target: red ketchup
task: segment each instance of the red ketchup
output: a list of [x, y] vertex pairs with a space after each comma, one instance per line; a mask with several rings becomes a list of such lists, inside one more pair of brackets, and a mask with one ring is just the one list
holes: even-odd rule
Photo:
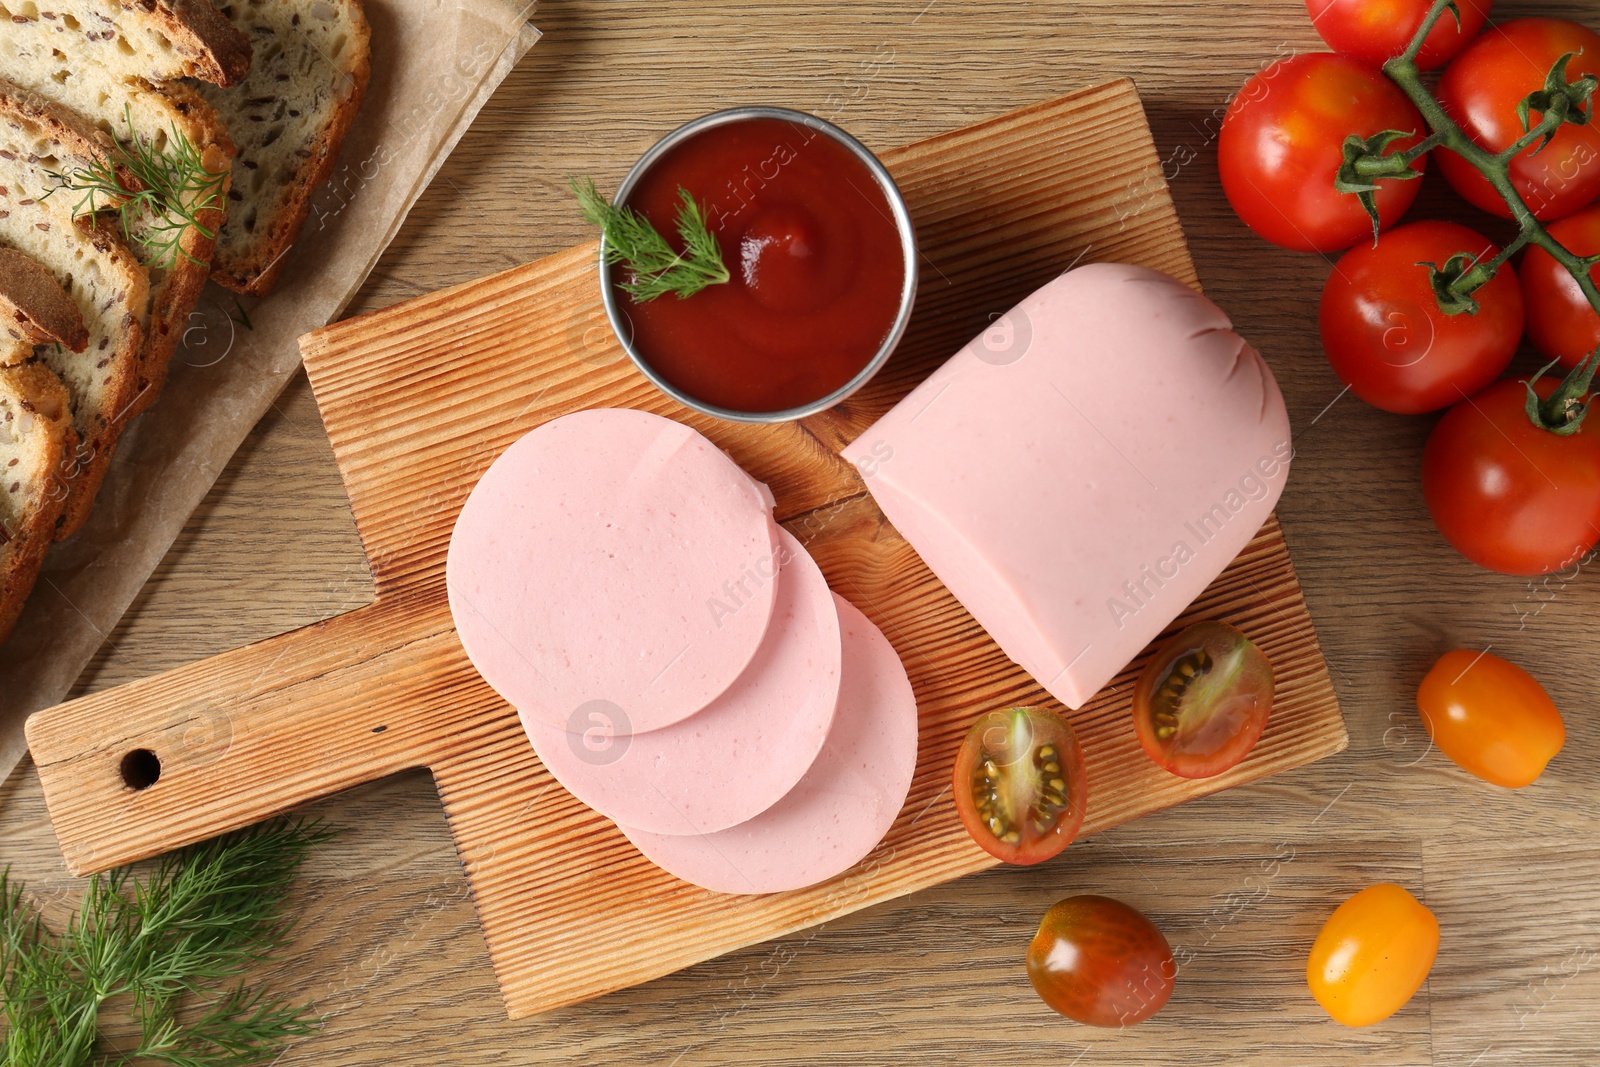
[[732, 277], [685, 299], [671, 293], [642, 304], [621, 293], [621, 308], [632, 323], [635, 348], [648, 364], [680, 391], [710, 405], [751, 413], [776, 412], [812, 403], [843, 387], [871, 361], [893, 328], [899, 309], [905, 272], [900, 237], [888, 199], [869, 169], [851, 150], [824, 133], [782, 119], [752, 118], [709, 127], [672, 148], [643, 175], [626, 200], [675, 244], [680, 185], [700, 204]]

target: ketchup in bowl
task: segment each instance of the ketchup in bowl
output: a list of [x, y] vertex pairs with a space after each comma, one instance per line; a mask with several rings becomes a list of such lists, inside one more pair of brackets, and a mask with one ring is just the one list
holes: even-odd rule
[[[657, 157], [642, 160], [618, 197], [673, 240], [681, 186], [696, 198], [732, 278], [684, 298], [669, 294], [641, 304], [617, 288], [611, 291], [625, 324], [619, 329], [645, 371], [680, 398], [718, 414], [793, 417], [825, 400], [838, 401], [889, 353], [910, 312], [914, 250], [907, 218], [887, 174], [864, 160], [865, 151], [797, 112], [794, 119], [736, 112], [716, 114], [691, 125]], [[622, 279], [625, 265], [610, 267], [612, 278]]]

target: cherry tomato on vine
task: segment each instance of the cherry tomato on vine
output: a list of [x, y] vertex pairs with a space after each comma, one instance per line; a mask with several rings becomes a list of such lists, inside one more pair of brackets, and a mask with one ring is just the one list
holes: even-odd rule
[[1524, 296], [1508, 263], [1472, 295], [1480, 307], [1476, 313], [1446, 314], [1440, 307], [1430, 281], [1429, 262], [1442, 267], [1456, 253], [1468, 253], [1487, 261], [1501, 250], [1466, 227], [1447, 222], [1425, 221], [1405, 224], [1382, 234], [1376, 246], [1364, 245], [1352, 249], [1339, 262], [1325, 284], [1320, 307], [1320, 326], [1324, 351], [1333, 370], [1359, 398], [1386, 411], [1409, 414], [1438, 410], [1477, 392], [1501, 375], [1519, 347], [1524, 325]]
[[[1527, 336], [1543, 354], [1571, 368], [1600, 346], [1600, 318], [1571, 273], [1544, 250], [1534, 246], [1529, 249], [1518, 272], [1528, 311]], [[1548, 232], [1569, 251], [1580, 256], [1600, 255], [1600, 205], [1593, 205], [1551, 225]], [[1600, 264], [1591, 270], [1591, 276], [1600, 285]]]
[[1534, 782], [1565, 743], [1565, 726], [1557, 707], [1539, 683], [1522, 668], [1487, 651], [1455, 650], [1443, 655], [1421, 682], [1417, 696], [1418, 711], [1435, 745], [1461, 768], [1485, 782], [1517, 790]]
[[[1442, 106], [1478, 145], [1494, 153], [1510, 147], [1524, 133], [1517, 106], [1531, 93], [1543, 88], [1554, 64], [1566, 53], [1575, 53], [1566, 70], [1570, 81], [1584, 74], [1600, 74], [1600, 34], [1574, 22], [1547, 18], [1513, 20], [1486, 31], [1448, 65], [1438, 85], [1437, 96]], [[1538, 219], [1555, 220], [1570, 214], [1600, 197], [1600, 124], [1563, 125], [1546, 148], [1530, 147], [1510, 162], [1511, 182]], [[1454, 188], [1473, 205], [1500, 217], [1512, 218], [1510, 208], [1486, 178], [1456, 153], [1442, 148], [1437, 151], [1439, 169]], [[1541, 115], [1536, 110], [1530, 117], [1536, 124]]]
[[1128, 1027], [1151, 1017], [1165, 1005], [1173, 990], [1177, 969], [1168, 941], [1156, 926], [1139, 911], [1113, 898], [1084, 894], [1061, 900], [1046, 913], [1026, 955], [1028, 975], [1039, 996], [1056, 1012], [1074, 1021], [1100, 1027]]
[[1087, 804], [1087, 779], [1082, 752], [1071, 726], [1057, 714], [1044, 709], [1016, 708], [984, 714], [973, 724], [957, 756], [953, 776], [953, 794], [960, 819], [976, 843], [1003, 862], [1026, 865], [1042, 862], [1060, 853], [1074, 839], [1082, 824]]
[[[1417, 131], [1419, 136], [1397, 141], [1392, 150], [1410, 149], [1427, 132], [1422, 118], [1403, 92], [1380, 72], [1353, 59], [1329, 53], [1309, 53], [1278, 62], [1251, 78], [1230, 102], [1219, 136], [1219, 165], [1224, 189], [1236, 213], [1255, 233], [1283, 247], [1303, 251], [1339, 251], [1372, 237], [1372, 222], [1356, 195], [1337, 192], [1333, 184], [1343, 161], [1342, 145], [1348, 135], [1367, 137], [1388, 130]], [[1417, 197], [1420, 181], [1389, 178], [1380, 181], [1376, 201], [1383, 227], [1396, 223]], [[1412, 165], [1420, 173], [1425, 156]]]
[[[1600, 423], [1582, 423], [1576, 432], [1564, 437], [1534, 424], [1525, 411], [1526, 390], [1522, 382], [1505, 379], [1452, 408], [1434, 428], [1423, 452], [1422, 475], [1423, 494], [1436, 526], [1448, 542], [1471, 561], [1489, 569], [1512, 575], [1540, 575], [1573, 563], [1600, 540]], [[1542, 377], [1534, 383], [1539, 396], [1548, 399], [1560, 383]]]
[[1191, 625], [1169, 640], [1142, 672], [1136, 684], [1133, 701], [1134, 724], [1139, 741], [1148, 756], [1167, 771], [1185, 778], [1208, 778], [1229, 769], [1241, 762], [1262, 735], [1273, 702], [1274, 676], [1268, 657], [1237, 628], [1213, 620]]
[[1307, 963], [1307, 979], [1312, 995], [1334, 1020], [1351, 1027], [1367, 1026], [1388, 1018], [1406, 1004], [1421, 987], [1433, 965], [1439, 945], [1439, 925], [1433, 913], [1401, 886], [1385, 883], [1363, 889], [1337, 908], [1316, 937]]
[[[1380, 68], [1386, 60], [1404, 53], [1433, 5], [1432, 0], [1306, 0], [1307, 10], [1321, 38], [1330, 48]], [[1484, 28], [1492, 6], [1492, 0], [1458, 0], [1460, 20], [1447, 12], [1431, 30], [1416, 59], [1422, 70], [1435, 69], [1456, 55]]]

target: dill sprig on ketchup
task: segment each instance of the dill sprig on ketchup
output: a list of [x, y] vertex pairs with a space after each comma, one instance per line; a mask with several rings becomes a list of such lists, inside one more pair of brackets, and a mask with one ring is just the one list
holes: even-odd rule
[[769, 113], [704, 124], [646, 161], [612, 204], [587, 181], [573, 183], [585, 218], [603, 229], [607, 283], [618, 295], [625, 322], [613, 321], [634, 359], [665, 389], [715, 414], [780, 418], [845, 394], [887, 346], [906, 301], [907, 255], [893, 205], [873, 169], [849, 144], [808, 124]]
[[676, 251], [654, 226], [631, 208], [611, 204], [599, 194], [591, 178], [580, 182], [574, 178], [571, 186], [586, 220], [601, 228], [605, 239], [607, 263], [626, 265], [633, 277], [619, 284], [636, 302], [645, 303], [670, 292], [682, 299], [696, 294], [709, 285], [726, 283], [731, 279], [716, 238], [707, 228], [702, 211], [687, 189], [679, 187], [680, 203], [675, 225], [685, 250]]

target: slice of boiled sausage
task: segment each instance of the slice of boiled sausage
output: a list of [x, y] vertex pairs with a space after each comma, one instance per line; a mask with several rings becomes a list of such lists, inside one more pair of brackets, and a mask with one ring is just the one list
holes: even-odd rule
[[524, 718], [552, 728], [584, 728], [599, 707], [619, 732], [645, 732], [678, 723], [713, 702], [744, 672], [765, 636], [775, 598], [777, 534], [770, 493], [700, 434], [675, 421], [635, 410], [597, 409], [569, 414], [531, 431], [496, 460], [471, 494], [455, 526], [446, 566], [450, 607], [465, 650], [479, 672]]
[[775, 804], [802, 779], [825, 744], [840, 690], [842, 652], [839, 620], [827, 582], [804, 547], [782, 530], [776, 607], [766, 637], [745, 672], [717, 700], [694, 716], [662, 729], [628, 736], [612, 728], [605, 708], [592, 708], [576, 732], [523, 715], [523, 723], [539, 756], [557, 780], [582, 801], [617, 822], [662, 834], [710, 833], [746, 821]]
[[881, 632], [848, 601], [835, 597], [843, 635], [844, 667], [838, 708], [826, 744], [814, 765], [792, 792], [756, 818], [717, 833], [699, 836], [666, 836], [624, 825], [620, 828], [650, 860], [681, 879], [714, 891], [743, 894], [778, 892], [815, 884], [846, 871], [868, 855], [886, 834], [905, 802], [916, 762], [918, 729], [915, 699], [901, 661]]

